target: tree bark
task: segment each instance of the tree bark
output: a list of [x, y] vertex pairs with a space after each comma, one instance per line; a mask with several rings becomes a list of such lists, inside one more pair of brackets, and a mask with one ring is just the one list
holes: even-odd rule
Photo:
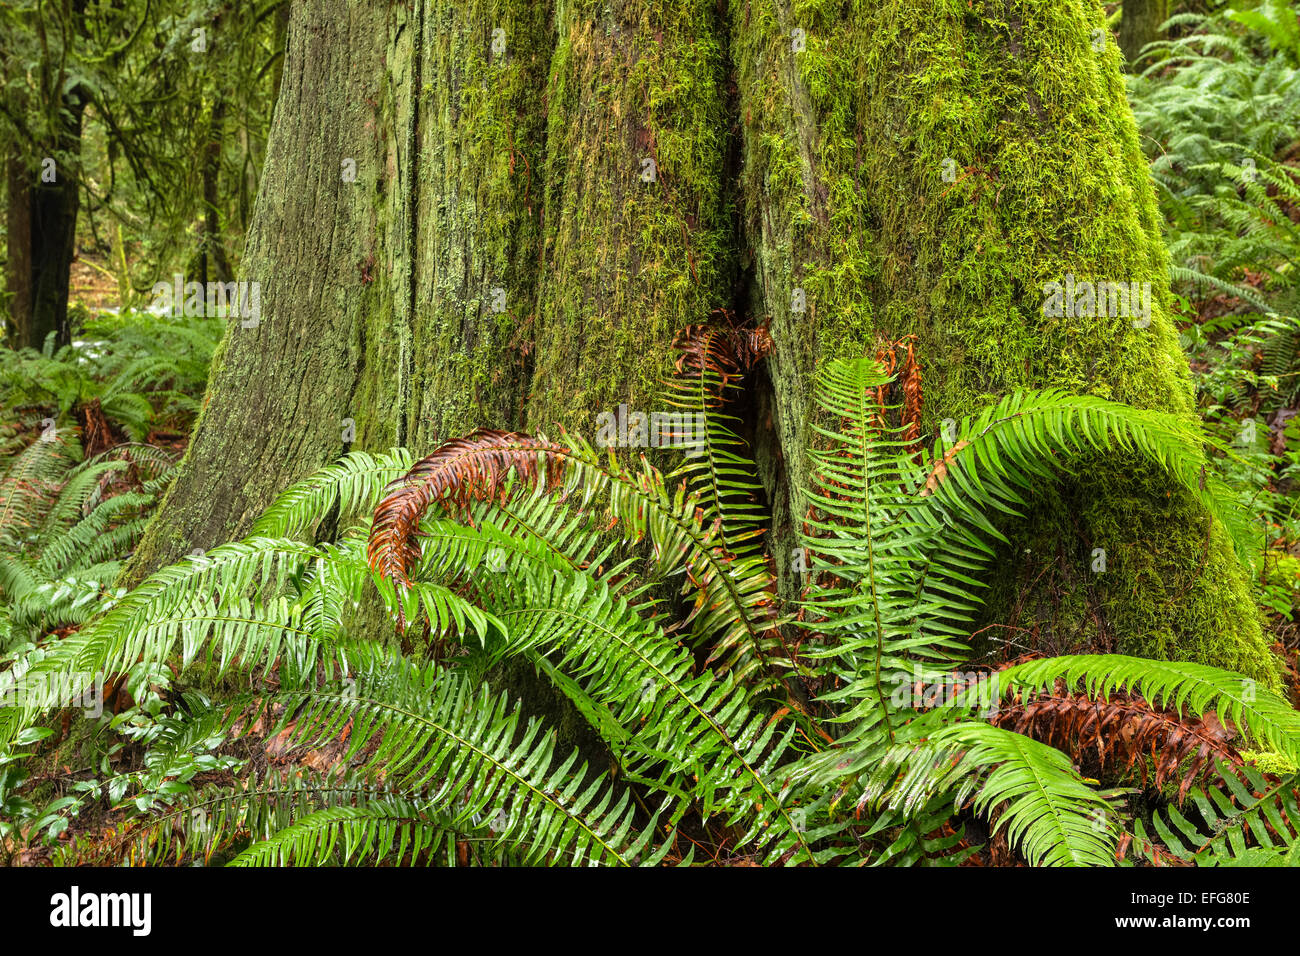
[[[410, 297], [399, 290], [405, 276], [385, 256], [405, 239], [400, 222], [392, 221], [414, 173], [407, 140], [392, 134], [411, 104], [410, 25], [402, 5], [312, 0], [294, 5], [284, 77], [273, 120], [264, 173], [240, 271], [240, 281], [260, 284], [260, 316], [233, 318], [215, 356], [207, 395], [180, 473], [135, 554], [131, 568], [144, 572], [243, 533], [262, 508], [288, 483], [346, 452], [345, 420], [354, 416], [354, 396], [368, 380], [402, 378], [387, 351], [401, 339], [395, 314]], [[401, 418], [390, 394], [378, 394], [370, 404], [366, 434], [374, 444], [405, 440], [394, 423]], [[344, 179], [345, 160], [355, 165], [355, 182]]]
[[[44, 151], [38, 149], [37, 166], [30, 165], [20, 154], [12, 156], [8, 165], [9, 212], [7, 218], [9, 261], [7, 272], [10, 317], [9, 344], [16, 348], [41, 348], [49, 335], [54, 332], [56, 344], [63, 345], [71, 341], [68, 320], [70, 269], [74, 255], [80, 190], [74, 171], [64, 157], [79, 156], [83, 102], [75, 91], [64, 98], [54, 147]], [[53, 168], [54, 182], [43, 181], [45, 158], [60, 158]]]
[[[755, 0], [733, 9], [733, 58], [739, 70], [746, 141], [746, 224], [756, 254], [760, 306], [771, 316], [775, 352], [770, 361], [783, 467], [775, 470], [775, 501], [791, 500], [801, 480], [812, 412], [808, 393], [817, 360], [872, 350], [876, 341], [915, 333], [925, 376], [925, 428], [934, 435], [945, 418], [961, 418], [1017, 387], [1056, 387], [1192, 416], [1190, 375], [1171, 319], [1166, 257], [1154, 195], [1125, 94], [1117, 49], [1092, 40], [1105, 25], [1099, 4], [997, 0], [969, 7], [931, 0], [865, 5], [855, 16], [836, 8], [797, 20], [781, 0]], [[1205, 661], [1275, 682], [1276, 671], [1241, 569], [1221, 528], [1149, 470], [1097, 467], [1017, 531], [1015, 550], [1003, 555], [985, 620], [1014, 647], [1059, 651], [1082, 646]], [[1071, 275], [1082, 279], [1151, 283], [1149, 325], [1122, 317], [1048, 318], [1043, 286]], [[776, 516], [777, 561], [787, 557], [798, 505]], [[1106, 572], [1092, 572], [1093, 548], [1107, 551]], [[790, 309], [794, 289], [805, 291], [806, 312]], [[802, 31], [804, 52], [792, 51], [795, 30]]]
[[7, 251], [6, 276], [7, 306], [9, 321], [6, 338], [10, 347], [23, 348], [32, 334], [30, 327], [34, 289], [32, 263], [31, 191], [28, 186], [28, 171], [20, 156], [15, 152], [7, 158], [6, 169], [6, 243]]
[[[553, 421], [591, 437], [597, 413], [623, 403], [650, 411], [674, 331], [723, 306], [771, 326], [776, 349], [747, 396], [785, 589], [797, 584], [789, 563], [813, 418], [810, 393], [818, 360], [874, 352], [879, 342], [915, 333], [925, 368], [927, 429], [1021, 386], [1056, 386], [1193, 415], [1189, 377], [1170, 316], [1166, 266], [1157, 213], [1113, 45], [1097, 51], [1090, 38], [1105, 23], [1097, 2], [901, 0], [887, 5], [847, 2], [796, 13], [782, 0], [579, 3], [304, 0], [292, 9], [282, 86], [241, 278], [263, 282], [261, 325], [230, 324], [186, 461], [130, 566], [132, 580], [166, 562], [241, 534], [281, 488], [349, 450], [406, 444], [418, 455], [472, 426], [551, 428]], [[1083, 645], [1210, 661], [1272, 681], [1274, 671], [1245, 582], [1219, 527], [1155, 475], [1100, 467], [1019, 531], [990, 597], [989, 624], [1043, 623], [1038, 644]], [[1045, 318], [1042, 285], [1067, 276], [1152, 283], [1150, 326], [1109, 318]], [[1089, 577], [1085, 557], [1097, 546], [1109, 549], [1108, 572]], [[344, 160], [355, 159], [356, 182], [339, 175]], [[346, 418], [355, 422], [355, 447], [343, 438]]]
[[1119, 39], [1120, 46], [1129, 65], [1136, 63], [1143, 47], [1161, 38], [1160, 27], [1171, 15], [1171, 0], [1124, 0], [1120, 22]]

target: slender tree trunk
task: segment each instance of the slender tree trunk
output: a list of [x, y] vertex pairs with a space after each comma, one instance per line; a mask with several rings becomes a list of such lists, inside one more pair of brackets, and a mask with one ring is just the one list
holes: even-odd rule
[[211, 276], [223, 284], [232, 281], [232, 274], [221, 233], [221, 213], [219, 205], [219, 183], [224, 132], [225, 102], [218, 93], [210, 109], [207, 139], [203, 158], [202, 181], [203, 216], [200, 249], [203, 265], [203, 283], [208, 280], [208, 262], [212, 263]]
[[1161, 38], [1160, 27], [1171, 15], [1171, 0], [1124, 0], [1120, 23], [1119, 40], [1121, 48], [1128, 63], [1132, 64], [1136, 62], [1144, 46]]
[[8, 164], [9, 213], [7, 223], [10, 260], [6, 275], [10, 296], [10, 346], [40, 348], [52, 332], [58, 345], [69, 343], [68, 309], [70, 269], [75, 252], [76, 229], [79, 201], [79, 188], [75, 173], [66, 163], [49, 165], [47, 158], [79, 156], [83, 102], [76, 93], [64, 98], [62, 120], [55, 147], [39, 158], [35, 166], [15, 156]]
[[[673, 332], [724, 306], [771, 325], [776, 348], [749, 396], [756, 448], [774, 516], [773, 536], [786, 589], [796, 585], [789, 561], [813, 416], [810, 393], [818, 360], [873, 352], [881, 341], [916, 334], [925, 371], [927, 429], [1021, 386], [1058, 386], [1193, 415], [1189, 379], [1169, 315], [1165, 256], [1154, 203], [1113, 44], [1095, 50], [1091, 37], [1105, 22], [1094, 0], [844, 2], [796, 13], [782, 0], [566, 3], [306, 0], [293, 6], [283, 78], [242, 278], [262, 282], [262, 321], [253, 329], [233, 322], [217, 357], [204, 411], [180, 474], [134, 558], [130, 577], [242, 533], [280, 489], [351, 448], [407, 444], [418, 454], [473, 426], [566, 427], [591, 436], [597, 413], [623, 402], [650, 411]], [[1271, 680], [1272, 668], [1245, 582], [1219, 527], [1152, 474], [1099, 468], [1018, 532], [991, 596], [989, 624], [1043, 623], [1035, 646], [1084, 644], [1216, 662]], [[1118, 318], [1047, 319], [1043, 285], [1066, 277], [1151, 283], [1149, 325]], [[1086, 560], [1097, 546], [1108, 551], [1107, 572], [1093, 575]]]
[[33, 332], [31, 328], [32, 304], [34, 295], [32, 259], [31, 192], [28, 183], [29, 174], [25, 164], [16, 153], [9, 155], [6, 165], [6, 191], [7, 195], [6, 236], [7, 253], [6, 276], [7, 305], [9, 320], [7, 339], [10, 346], [20, 348], [28, 344]]

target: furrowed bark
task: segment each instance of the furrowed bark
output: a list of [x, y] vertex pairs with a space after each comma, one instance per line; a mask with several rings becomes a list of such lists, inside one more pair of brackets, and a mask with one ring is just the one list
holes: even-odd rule
[[676, 330], [705, 318], [711, 309], [729, 305], [735, 258], [730, 210], [723, 180], [729, 133], [725, 105], [725, 47], [717, 6], [712, 0], [684, 0], [656, 5], [624, 0], [612, 4], [576, 3], [562, 7], [556, 26], [558, 38], [548, 90], [546, 225], [534, 340], [536, 368], [528, 405], [528, 424], [545, 430], [557, 421], [594, 439], [595, 416], [625, 401], [646, 412], [671, 364], [669, 344]]
[[[181, 472], [131, 564], [128, 582], [184, 554], [241, 535], [280, 489], [349, 449], [407, 444], [419, 453], [474, 427], [563, 424], [594, 436], [596, 413], [624, 401], [648, 410], [675, 331], [727, 302], [734, 254], [722, 176], [728, 132], [723, 111], [724, 56], [714, 5], [680, 4], [652, 21], [638, 4], [568, 9], [553, 26], [551, 9], [520, 0], [507, 4], [345, 5], [318, 0], [294, 12], [265, 175], [240, 279], [263, 282], [262, 319], [254, 330], [233, 321], [216, 359], [204, 410]], [[357, 182], [343, 182], [339, 168], [354, 159]], [[349, 418], [356, 429], [352, 446], [341, 438]], [[645, 179], [643, 157], [656, 162], [656, 176]]]
[[548, 2], [427, 4], [419, 67], [420, 107], [410, 130], [420, 169], [416, 194], [410, 201], [412, 338], [409, 394], [404, 397], [410, 441], [425, 449], [481, 426], [520, 428], [533, 358], [531, 332], [534, 320], [543, 217], [546, 122], [545, 97], [553, 46], [552, 4]]
[[[405, 25], [404, 7], [384, 3], [348, 4], [327, 0], [311, 0], [294, 6], [280, 96], [276, 106], [263, 180], [240, 274], [241, 281], [261, 283], [260, 316], [232, 318], [216, 355], [204, 406], [179, 473], [135, 553], [124, 578], [131, 584], [163, 565], [244, 534], [261, 510], [288, 484], [335, 460], [345, 449], [345, 420], [354, 416], [353, 396], [367, 365], [361, 322], [393, 297], [391, 273], [384, 266], [388, 235], [385, 191], [401, 187], [385, 180], [394, 100], [410, 95], [403, 83], [400, 41]], [[392, 158], [404, 177], [413, 173], [413, 164]], [[355, 164], [356, 182], [344, 181], [347, 160]]]

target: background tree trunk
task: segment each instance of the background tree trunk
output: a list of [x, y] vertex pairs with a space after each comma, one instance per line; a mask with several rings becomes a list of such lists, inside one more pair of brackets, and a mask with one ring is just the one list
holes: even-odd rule
[[34, 289], [32, 262], [31, 221], [31, 196], [26, 165], [16, 151], [6, 159], [6, 246], [7, 250], [6, 283], [8, 320], [7, 339], [11, 347], [22, 348], [31, 334], [30, 327]]
[[[80, 159], [83, 114], [88, 100], [85, 87], [63, 71], [64, 62], [47, 56], [29, 66], [38, 80], [38, 108], [44, 113], [43, 122], [29, 128], [22, 118], [29, 103], [15, 101], [6, 105], [5, 113], [17, 125], [16, 139], [8, 143], [7, 190], [10, 210], [6, 221], [9, 261], [6, 271], [7, 290], [10, 294], [8, 343], [12, 348], [41, 347], [52, 332], [58, 345], [67, 345], [71, 339], [68, 317], [70, 270], [76, 249], [76, 231], [80, 192]], [[62, 43], [79, 42], [85, 37], [83, 18], [87, 0], [71, 0], [52, 16], [50, 24], [60, 23]]]
[[[1021, 386], [1057, 386], [1192, 415], [1190, 383], [1169, 313], [1165, 257], [1156, 211], [1113, 44], [1094, 50], [1090, 37], [1105, 21], [1093, 0], [904, 1], [833, 4], [796, 17], [785, 1], [538, 4], [525, 0], [395, 3], [306, 0], [293, 6], [282, 85], [242, 278], [263, 282], [261, 325], [231, 324], [185, 464], [131, 564], [130, 577], [240, 534], [281, 488], [348, 450], [344, 421], [354, 420], [358, 448], [408, 444], [417, 455], [474, 426], [566, 427], [592, 437], [596, 413], [623, 402], [650, 411], [672, 333], [722, 305], [771, 326], [776, 350], [746, 397], [774, 519], [773, 539], [787, 594], [798, 584], [789, 567], [812, 414], [809, 394], [818, 360], [874, 352], [879, 342], [915, 333], [925, 371], [927, 429]], [[1023, 530], [1000, 566], [987, 622], [1045, 629], [1031, 640], [1202, 659], [1272, 680], [1273, 669], [1244, 579], [1218, 526], [1154, 475], [1110, 467], [1073, 486]], [[1151, 326], [1137, 329], [1127, 318], [1044, 318], [1042, 285], [1066, 276], [1152, 283]], [[1089, 575], [1091, 548], [1108, 549], [1108, 572]], [[356, 182], [339, 175], [344, 160], [355, 159]]]
[[1161, 38], [1160, 26], [1168, 19], [1171, 13], [1171, 0], [1123, 0], [1119, 34], [1120, 46], [1128, 63], [1132, 64], [1136, 62], [1142, 49], [1145, 45]]
[[[37, 158], [37, 165], [31, 166], [19, 153], [11, 157], [8, 167], [9, 210], [7, 220], [9, 259], [7, 270], [10, 321], [9, 344], [14, 348], [41, 347], [52, 332], [60, 346], [70, 341], [68, 314], [70, 270], [75, 253], [76, 229], [79, 201], [79, 185], [75, 171], [64, 157], [79, 156], [83, 102], [75, 91], [64, 98], [56, 144]], [[54, 182], [43, 181], [43, 159], [60, 157], [53, 169]]]
[[233, 277], [223, 241], [218, 193], [221, 165], [221, 154], [224, 135], [226, 103], [219, 92], [215, 97], [209, 111], [208, 131], [202, 159], [202, 189], [203, 213], [200, 223], [200, 237], [198, 253], [202, 273], [200, 279], [205, 285], [210, 279], [223, 283], [231, 282]]

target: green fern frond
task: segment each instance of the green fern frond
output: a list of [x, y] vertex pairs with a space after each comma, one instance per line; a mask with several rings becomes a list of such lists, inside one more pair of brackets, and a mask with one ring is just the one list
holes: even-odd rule
[[960, 749], [963, 768], [981, 770], [973, 801], [976, 809], [995, 818], [995, 830], [1005, 830], [1011, 844], [1021, 850], [1031, 866], [1113, 866], [1119, 831], [1114, 810], [1106, 797], [1085, 784], [1066, 754], [1022, 735], [983, 723], [965, 722], [948, 726], [930, 738], [934, 746]]
[[289, 746], [318, 746], [346, 737], [349, 746], [342, 759], [349, 760], [366, 751], [356, 771], [368, 775], [382, 772], [386, 788], [396, 793], [420, 794], [432, 806], [444, 810], [454, 826], [468, 828], [476, 819], [493, 821], [496, 839], [520, 852], [525, 862], [541, 863], [558, 854], [569, 861], [627, 865], [647, 849], [656, 829], [653, 817], [644, 829], [635, 825], [636, 807], [627, 791], [621, 793], [578, 763], [577, 751], [562, 760], [555, 753], [555, 738], [533, 719], [521, 726], [520, 711], [452, 671], [417, 668], [398, 658], [377, 653], [359, 663], [355, 685], [338, 690], [289, 692], [284, 701], [295, 722]]
[[336, 463], [321, 469], [282, 492], [254, 523], [251, 535], [267, 537], [293, 537], [309, 530], [337, 507], [340, 523], [372, 507], [383, 489], [410, 469], [413, 460], [407, 450], [398, 448], [380, 456], [358, 451], [347, 454]]
[[998, 673], [997, 680], [1002, 693], [1030, 694], [1053, 689], [1059, 679], [1069, 688], [1081, 687], [1093, 698], [1106, 699], [1117, 692], [1130, 693], [1180, 713], [1190, 713], [1198, 717], [1213, 711], [1221, 721], [1232, 724], [1245, 739], [1295, 760], [1300, 759], [1300, 714], [1274, 692], [1239, 674], [1197, 663], [1154, 660], [1116, 655], [1070, 655], [1021, 663]]
[[301, 817], [272, 836], [247, 848], [230, 862], [229, 866], [298, 866], [375, 864], [381, 862], [396, 866], [413, 865], [423, 860], [432, 863], [441, 855], [454, 865], [455, 828], [432, 816], [415, 802], [395, 797], [372, 797], [361, 805], [327, 808]]
[[789, 746], [794, 726], [782, 730], [756, 707], [748, 691], [729, 676], [694, 675], [695, 663], [687, 648], [666, 636], [645, 607], [640, 609], [612, 591], [604, 581], [583, 575], [566, 575], [544, 567], [533, 573], [490, 575], [476, 586], [482, 602], [505, 624], [509, 634], [503, 653], [524, 653], [555, 680], [604, 737], [628, 779], [653, 784], [659, 791], [684, 797], [677, 814], [693, 806], [705, 820], [719, 813], [730, 822], [747, 819], [740, 846], [757, 839], [761, 848], [777, 841], [779, 855], [792, 851], [795, 863], [807, 859], [809, 852], [789, 814], [778, 799], [769, 775]]
[[1207, 511], [1222, 522], [1243, 561], [1249, 561], [1256, 550], [1250, 523], [1218, 478], [1208, 471], [1203, 446], [1212, 442], [1195, 423], [1176, 415], [1131, 407], [1090, 396], [1072, 396], [1053, 391], [1014, 393], [959, 425], [957, 445], [945, 460], [945, 479], [926, 487], [933, 501], [946, 515], [1005, 542], [1005, 537], [984, 515], [992, 510], [1020, 516], [1038, 479], [1054, 480], [1057, 473], [1069, 470], [1071, 458], [1081, 459], [1092, 453], [1135, 454], [1157, 465], [1175, 482], [1198, 499]]
[[1300, 776], [1294, 772], [1269, 779], [1249, 765], [1221, 774], [1222, 785], [1189, 794], [1192, 807], [1171, 805], [1153, 813], [1149, 831], [1140, 819], [1135, 821], [1135, 852], [1159, 865], [1166, 862], [1158, 847], [1176, 859], [1201, 866], [1300, 866]]

